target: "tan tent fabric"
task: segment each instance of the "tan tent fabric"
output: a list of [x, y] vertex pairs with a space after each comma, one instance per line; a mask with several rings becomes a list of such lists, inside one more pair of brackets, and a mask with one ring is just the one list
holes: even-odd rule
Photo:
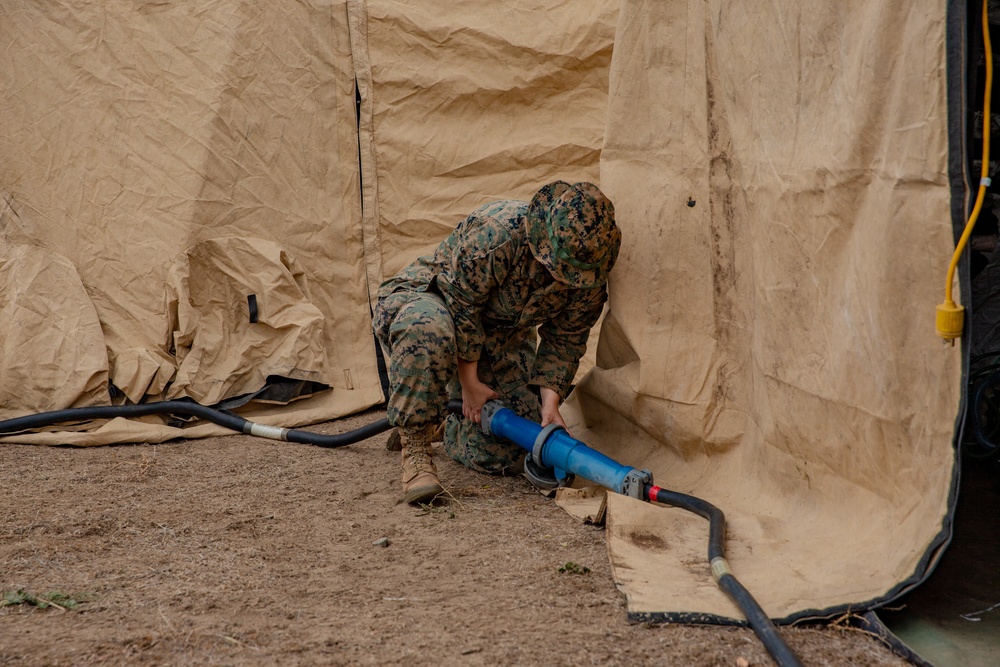
[[[599, 182], [599, 160], [606, 114], [608, 80], [618, 6], [617, 0], [590, 0], [568, 3], [557, 0], [521, 0], [501, 5], [490, 1], [453, 0], [434, 4], [349, 0], [351, 39], [361, 104], [359, 120], [367, 281], [373, 306], [378, 285], [417, 257], [430, 252], [470, 211], [491, 200], [510, 198], [529, 199], [542, 184], [556, 180]], [[596, 345], [592, 344], [580, 365], [579, 378], [595, 363]], [[598, 340], [600, 322], [593, 328], [592, 343]]]
[[[691, 3], [634, 0], [623, 3], [616, 40], [601, 180], [616, 207], [625, 238], [598, 353], [598, 366], [583, 384], [577, 400], [587, 424], [576, 434], [626, 463], [651, 469], [658, 484], [707, 499], [728, 514], [732, 569], [773, 617], [794, 617], [880, 599], [923, 567], [945, 525], [955, 462], [952, 441], [960, 397], [960, 348], [945, 346], [934, 334], [934, 313], [953, 246], [947, 175], [944, 15], [940, 5], [920, 11], [888, 2], [819, 6], [788, 1], [762, 6], [723, 2]], [[714, 588], [705, 558], [708, 524], [699, 518], [609, 497], [609, 545], [615, 570], [634, 614], [687, 612], [737, 618], [733, 606]]]
[[[820, 7], [783, 0], [767, 5], [624, 0], [411, 3], [353, 0], [300, 3], [236, 0], [200, 5], [9, 1], [0, 8], [0, 241], [0, 313], [14, 313], [23, 328], [3, 322], [1, 409], [13, 414], [106, 402], [109, 381], [131, 401], [191, 396], [207, 402], [254, 390], [268, 374], [328, 384], [331, 389], [287, 406], [253, 405], [246, 415], [261, 423], [297, 426], [355, 412], [381, 400], [368, 310], [379, 282], [434, 246], [473, 208], [495, 198], [526, 197], [550, 179], [598, 181], [615, 203], [624, 238], [595, 368], [576, 393], [574, 435], [629, 464], [652, 469], [659, 484], [703, 497], [727, 512], [732, 569], [772, 616], [797, 618], [890, 597], [926, 568], [945, 529], [955, 462], [951, 445], [960, 396], [960, 350], [943, 346], [933, 333], [933, 313], [953, 243], [947, 177], [944, 8], [900, 6], [883, 0]], [[703, 519], [610, 495], [607, 499], [609, 551], [632, 615], [725, 619], [739, 616], [709, 577]], [[21, 434], [2, 441], [83, 445], [207, 436], [227, 432], [209, 423], [177, 428], [148, 418], [111, 420], [88, 431]], [[282, 333], [260, 341], [249, 317], [248, 292], [259, 297], [261, 323]], [[24, 355], [48, 362], [36, 369], [10, 363]]]
[[[226, 398], [252, 392], [260, 388], [271, 375], [318, 382], [325, 377], [324, 314], [314, 303], [309, 282], [299, 263], [278, 245], [254, 239], [226, 238], [202, 242], [193, 247], [170, 268], [168, 312], [175, 316], [173, 343], [178, 365], [177, 374], [167, 393], [169, 399], [187, 396], [204, 405], [213, 405]], [[252, 296], [254, 312], [249, 305]]]
[[[416, 8], [397, 3], [332, 2], [310, 5], [229, 1], [202, 8], [180, 5], [92, 7], [68, 3], [8, 3], [0, 10], [3, 94], [0, 104], [0, 183], [8, 184], [12, 206], [28, 212], [32, 223], [3, 227], [4, 238], [47, 247], [75, 264], [104, 331], [110, 380], [131, 402], [188, 396], [207, 403], [249, 390], [271, 371], [328, 384], [334, 389], [272, 416], [286, 427], [334, 417], [371, 405], [380, 399], [367, 300], [387, 274], [435, 245], [474, 206], [499, 197], [527, 197], [542, 183], [556, 178], [597, 181], [617, 3], [606, 0], [568, 6], [550, 0], [518, 3], [502, 8], [487, 2]], [[234, 283], [225, 248], [213, 244], [229, 237], [273, 244], [298, 265], [312, 292], [307, 300], [323, 314], [322, 349], [314, 333], [304, 333], [306, 358], [276, 362], [266, 346], [232, 347], [234, 331], [245, 323], [245, 290], [270, 288], [244, 265]], [[211, 300], [228, 299], [228, 309], [194, 325], [171, 305], [182, 302], [176, 283], [187, 254], [213, 248], [221, 254], [204, 258], [201, 284], [212, 285]], [[70, 405], [52, 394], [26, 412]], [[355, 77], [362, 100], [360, 118], [354, 115]]]
[[[107, 357], [100, 322], [74, 266], [64, 258], [39, 247], [20, 244], [0, 244], [0, 419], [8, 419], [41, 411], [53, 403], [68, 407], [82, 407], [106, 402], [108, 378]], [[0, 199], [0, 225], [16, 224], [16, 214]]]
[[[380, 400], [364, 273], [353, 68], [345, 2], [295, 3], [227, 0], [209, 5], [112, 3], [104, 4], [7, 2], [0, 10], [0, 178], [19, 217], [17, 225], [3, 225], [3, 240], [30, 243], [67, 258], [77, 271], [104, 330], [110, 379], [133, 400], [188, 395], [207, 401], [253, 386], [239, 381], [220, 393], [195, 386], [223, 367], [248, 377], [281, 370], [267, 363], [272, 348], [230, 350], [223, 330], [211, 342], [201, 330], [198, 354], [179, 357], [170, 352], [173, 344], [192, 335], [187, 329], [172, 330], [166, 287], [171, 267], [193, 248], [205, 249], [225, 238], [241, 238], [287, 257], [308, 280], [312, 312], [306, 359], [278, 363], [294, 376], [314, 377], [333, 389], [269, 417], [284, 425], [295, 425], [355, 412]], [[284, 300], [283, 286], [257, 276], [263, 312], [298, 307]], [[62, 408], [75, 404], [54, 391], [26, 400], [27, 411]], [[52, 308], [64, 319], [82, 307], [81, 293], [67, 293]], [[203, 279], [221, 284], [225, 257], [205, 258]], [[233, 323], [247, 306], [246, 295], [232, 295]], [[68, 354], [54, 363], [72, 368], [78, 361]], [[249, 278], [256, 267], [242, 268]]]
[[358, 14], [354, 39], [360, 89], [371, 93], [362, 102], [362, 161], [366, 203], [366, 235], [378, 235], [380, 254], [370, 258], [369, 281], [372, 299], [378, 283], [421, 255], [429, 253], [469, 212], [488, 201], [509, 198], [528, 199], [543, 184], [556, 179], [597, 182], [607, 100], [608, 73], [613, 46], [617, 1], [595, 0], [568, 3], [561, 0], [519, 0], [512, 2], [454, 0], [432, 3], [371, 0], [351, 5]]

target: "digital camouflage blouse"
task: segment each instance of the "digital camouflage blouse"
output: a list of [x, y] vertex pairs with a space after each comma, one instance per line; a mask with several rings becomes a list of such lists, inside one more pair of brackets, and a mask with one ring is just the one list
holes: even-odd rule
[[438, 246], [433, 255], [419, 258], [397, 275], [382, 284], [379, 291], [380, 298], [401, 290], [423, 291], [434, 290], [442, 296], [454, 320], [459, 358], [469, 361], [480, 360], [487, 332], [511, 331], [511, 337], [537, 327], [538, 343], [529, 383], [549, 387], [565, 398], [569, 392], [592, 327], [599, 318], [607, 298], [606, 287], [573, 288], [555, 280], [533, 256], [527, 243], [525, 221], [528, 204], [522, 201], [506, 200], [485, 205], [472, 213]]

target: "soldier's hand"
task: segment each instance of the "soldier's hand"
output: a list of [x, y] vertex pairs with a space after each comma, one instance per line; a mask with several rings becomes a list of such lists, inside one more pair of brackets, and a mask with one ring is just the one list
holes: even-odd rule
[[541, 426], [544, 427], [554, 423], [562, 427], [571, 435], [567, 426], [559, 411], [559, 407], [561, 400], [557, 392], [546, 387], [539, 387], [541, 402]]
[[493, 399], [500, 398], [498, 394], [488, 386], [478, 381], [462, 383], [463, 414], [466, 418], [471, 420], [477, 424], [481, 424], [481, 417], [482, 409], [486, 402]]

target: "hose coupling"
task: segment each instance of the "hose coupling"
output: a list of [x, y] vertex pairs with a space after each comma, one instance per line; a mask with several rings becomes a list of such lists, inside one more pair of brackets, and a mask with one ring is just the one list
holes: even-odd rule
[[621, 494], [641, 500], [645, 500], [644, 493], [646, 486], [652, 484], [653, 479], [651, 471], [632, 468], [629, 470], [621, 484]]
[[484, 404], [481, 413], [481, 429], [488, 435], [493, 435], [491, 428], [491, 422], [498, 411], [504, 407], [499, 401], [489, 401]]
[[542, 464], [543, 460], [543, 448], [550, 435], [555, 431], [560, 430], [565, 430], [561, 425], [553, 423], [546, 426], [540, 431], [533, 444], [531, 452], [534, 459], [537, 463]]

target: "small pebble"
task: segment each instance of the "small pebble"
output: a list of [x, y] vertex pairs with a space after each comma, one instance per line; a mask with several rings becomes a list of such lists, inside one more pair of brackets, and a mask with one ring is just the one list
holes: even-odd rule
[[737, 658], [736, 665], [738, 667], [749, 667], [749, 662], [746, 658], [741, 656]]
[[383, 537], [379, 539], [372, 542], [372, 545], [378, 547], [384, 547], [382, 548], [388, 547], [390, 543], [388, 537]]

